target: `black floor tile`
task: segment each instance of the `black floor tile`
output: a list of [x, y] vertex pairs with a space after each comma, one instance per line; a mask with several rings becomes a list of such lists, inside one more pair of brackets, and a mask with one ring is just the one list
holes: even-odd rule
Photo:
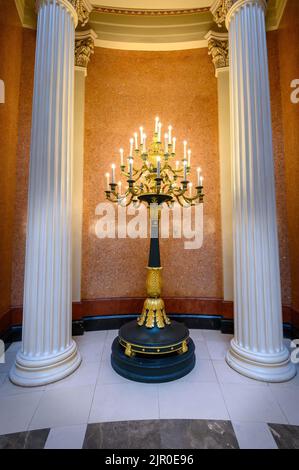
[[29, 431], [4, 435], [0, 436], [0, 449], [43, 449], [45, 445], [50, 429], [43, 429], [39, 430]]
[[279, 449], [299, 449], [299, 426], [288, 425], [276, 424], [268, 424], [270, 430], [276, 442]]
[[194, 449], [234, 449], [238, 448], [238, 443], [232, 426], [230, 421], [185, 420], [150, 420], [146, 421], [134, 421], [92, 424], [88, 425], [84, 442], [83, 448], [88, 449]]

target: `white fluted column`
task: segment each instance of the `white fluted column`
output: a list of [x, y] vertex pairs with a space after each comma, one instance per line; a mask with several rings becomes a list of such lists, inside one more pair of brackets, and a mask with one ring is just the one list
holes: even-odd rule
[[17, 355], [16, 362], [10, 373], [10, 378], [14, 383], [24, 386], [36, 386], [56, 381], [70, 374], [79, 366], [81, 359], [75, 343], [72, 339], [71, 247], [72, 175], [73, 132], [74, 78], [74, 55], [75, 29], [78, 19], [76, 11], [68, 0], [41, 0], [37, 2], [38, 18], [31, 145], [28, 212], [25, 275], [22, 349]]
[[235, 335], [227, 356], [227, 361], [230, 366], [242, 374], [255, 379], [272, 382], [287, 381], [295, 375], [295, 366], [290, 362], [289, 353], [283, 342], [281, 294], [275, 194], [268, 68], [265, 26], [265, 16], [266, 2], [262, 0], [238, 0], [229, 10], [226, 20], [226, 25], [229, 30], [231, 122], [233, 205], [234, 257], [235, 329]]

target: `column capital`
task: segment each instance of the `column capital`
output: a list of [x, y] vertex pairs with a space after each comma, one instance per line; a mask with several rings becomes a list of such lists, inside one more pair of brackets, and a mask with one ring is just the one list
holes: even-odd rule
[[229, 25], [232, 18], [239, 10], [249, 5], [256, 5], [260, 7], [266, 12], [267, 8], [267, 0], [234, 0], [226, 15], [225, 22], [227, 29], [229, 29]]
[[228, 32], [221, 33], [210, 30], [205, 37], [208, 42], [208, 54], [211, 55], [213, 63], [215, 67], [216, 78], [218, 76], [218, 72], [222, 69], [229, 67], [229, 49]]
[[211, 6], [210, 11], [212, 13], [215, 22], [218, 26], [220, 29], [225, 23], [226, 17], [229, 10], [232, 6], [234, 2], [234, 0], [215, 0]]
[[89, 0], [68, 0], [77, 12], [79, 22], [82, 27], [84, 26], [88, 23], [90, 14], [93, 8]]
[[224, 24], [228, 28], [229, 22], [232, 14], [233, 14], [241, 8], [249, 4], [258, 4], [266, 10], [267, 6], [267, 0], [215, 0], [210, 9], [213, 16], [215, 22], [220, 29]]
[[91, 29], [89, 30], [76, 32], [75, 37], [75, 66], [87, 69], [88, 64], [90, 61], [91, 56], [94, 52], [95, 40], [99, 36]]
[[40, 10], [43, 6], [50, 5], [55, 3], [55, 4], [59, 5], [69, 11], [73, 19], [75, 28], [77, 27], [78, 23], [78, 15], [71, 1], [67, 0], [36, 0], [35, 5], [36, 10], [37, 14], [38, 14]]

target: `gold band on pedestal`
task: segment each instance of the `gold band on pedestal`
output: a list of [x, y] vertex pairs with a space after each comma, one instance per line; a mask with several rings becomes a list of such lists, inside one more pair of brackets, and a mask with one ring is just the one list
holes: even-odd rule
[[148, 328], [152, 328], [156, 326], [159, 328], [163, 328], [171, 323], [170, 319], [166, 316], [164, 301], [160, 296], [162, 291], [162, 277], [161, 273], [162, 269], [161, 267], [156, 268], [148, 267], [148, 271], [147, 275], [146, 284], [147, 294], [148, 298], [145, 300], [142, 313], [137, 322], [140, 327], [144, 325]]

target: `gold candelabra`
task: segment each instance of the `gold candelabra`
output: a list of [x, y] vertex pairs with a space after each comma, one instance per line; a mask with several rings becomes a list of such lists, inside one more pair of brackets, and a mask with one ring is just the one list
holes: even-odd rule
[[[176, 138], [172, 136], [172, 127], [168, 126], [168, 132], [164, 137], [164, 145], [161, 141], [161, 124], [157, 117], [156, 122], [154, 137], [148, 148], [146, 144], [146, 137], [141, 126], [140, 131], [140, 142], [136, 132], [130, 142], [130, 151], [127, 160], [127, 165], [124, 164], [124, 150], [120, 148], [120, 156], [121, 162], [120, 166], [121, 174], [127, 181], [128, 185], [126, 189], [122, 191], [123, 183], [120, 181], [116, 183], [115, 173], [116, 167], [113, 163], [111, 167], [113, 173], [106, 173], [106, 180], [107, 184], [106, 197], [111, 202], [126, 206], [131, 204], [138, 205], [141, 201], [148, 202], [148, 197], [142, 196], [159, 196], [170, 208], [176, 200], [181, 206], [186, 207], [203, 202], [203, 178], [201, 174], [201, 169], [197, 167], [197, 185], [194, 193], [192, 183], [187, 179], [191, 173], [191, 150], [187, 148], [187, 141], [183, 142], [183, 158], [180, 160], [176, 160]], [[151, 202], [157, 202], [152, 197]]]
[[[127, 187], [122, 192], [122, 181], [116, 182], [116, 165], [112, 164], [112, 173], [106, 173], [106, 198], [113, 203], [117, 203], [125, 207], [131, 204], [137, 206], [143, 202], [151, 207], [155, 206], [157, 210], [150, 210], [151, 236], [150, 250], [146, 285], [147, 289], [147, 296], [142, 313], [137, 322], [139, 327], [163, 329], [172, 323], [166, 315], [164, 303], [161, 297], [162, 283], [159, 243], [159, 230], [160, 210], [163, 203], [171, 207], [177, 201], [182, 207], [188, 207], [196, 204], [203, 203], [203, 179], [200, 168], [197, 168], [197, 184], [194, 192], [191, 183], [188, 179], [191, 174], [191, 151], [188, 147], [187, 141], [183, 141], [183, 154], [181, 160], [176, 160], [176, 138], [172, 136], [172, 126], [168, 126], [168, 132], [164, 136], [164, 142], [162, 143], [161, 135], [162, 123], [156, 117], [154, 137], [147, 148], [147, 139], [141, 126], [140, 131], [140, 139], [137, 131], [130, 140], [130, 150], [126, 166], [124, 158], [124, 150], [120, 148], [120, 168], [121, 174], [127, 181]], [[138, 353], [148, 354], [147, 348], [137, 342], [133, 345], [120, 335], [119, 340], [128, 356]], [[150, 354], [160, 354], [174, 350], [183, 352], [188, 351], [186, 338], [165, 351], [159, 346]]]

